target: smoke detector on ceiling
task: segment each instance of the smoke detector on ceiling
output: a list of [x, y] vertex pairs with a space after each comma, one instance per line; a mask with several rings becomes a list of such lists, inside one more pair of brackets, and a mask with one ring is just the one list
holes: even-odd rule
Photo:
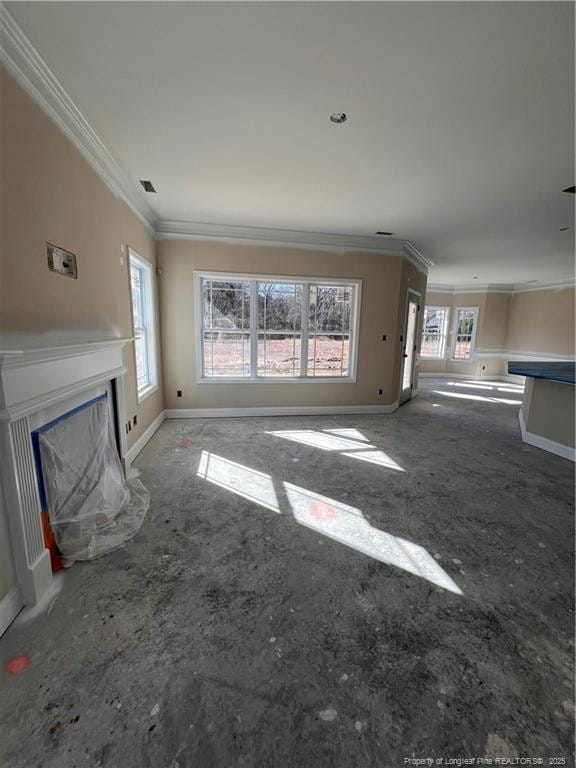
[[346, 113], [342, 112], [335, 112], [330, 115], [330, 121], [337, 124], [341, 124], [347, 121], [347, 117]]

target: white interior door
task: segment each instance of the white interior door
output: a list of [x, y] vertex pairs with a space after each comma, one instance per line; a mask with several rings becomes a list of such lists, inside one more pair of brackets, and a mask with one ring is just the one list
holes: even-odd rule
[[413, 389], [417, 343], [417, 334], [420, 305], [420, 294], [410, 289], [409, 288], [407, 295], [404, 331], [402, 338], [402, 371], [401, 376], [400, 405], [411, 398]]

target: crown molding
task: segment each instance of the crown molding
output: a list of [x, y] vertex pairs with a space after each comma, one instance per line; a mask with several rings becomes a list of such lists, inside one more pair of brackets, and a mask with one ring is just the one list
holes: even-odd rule
[[528, 285], [527, 283], [505, 284], [466, 284], [458, 285], [429, 283], [427, 287], [428, 293], [433, 292], [438, 292], [454, 294], [467, 293], [506, 293], [513, 294], [527, 292], [546, 290], [559, 290], [571, 288], [575, 286], [575, 281], [573, 277], [568, 279], [549, 281], [537, 281]]
[[503, 293], [509, 293], [513, 292], [514, 286], [511, 284], [464, 284], [460, 285], [428, 283], [427, 292], [460, 293], [484, 293], [488, 292]]
[[157, 217], [154, 211], [142, 197], [138, 187], [117, 162], [66, 91], [48, 65], [36, 50], [4, 5], [0, 3], [0, 60], [7, 70], [80, 151], [111, 191], [123, 200], [153, 234]]
[[417, 251], [411, 244], [407, 247], [408, 242], [398, 238], [387, 238], [383, 241], [381, 237], [326, 233], [257, 227], [236, 226], [201, 222], [158, 220], [156, 227], [157, 238], [163, 240], [182, 239], [204, 241], [209, 240], [237, 244], [261, 246], [265, 245], [326, 250], [339, 252], [360, 251], [384, 254], [399, 255], [407, 258], [427, 274], [432, 262]]
[[380, 238], [369, 236], [337, 234], [247, 226], [243, 226], [187, 221], [158, 220], [156, 230], [158, 239], [216, 240], [238, 244], [243, 243], [266, 245], [298, 246], [311, 248], [320, 247], [343, 251], [356, 250], [376, 251], [382, 253], [391, 253], [402, 254], [404, 241], [387, 237], [385, 242]]
[[403, 246], [404, 256], [415, 266], [421, 271], [428, 275], [430, 269], [434, 266], [434, 262], [419, 251], [416, 247], [410, 240], [405, 240]]
[[576, 279], [573, 277], [567, 279], [547, 281], [538, 281], [532, 284], [520, 283], [514, 285], [513, 293], [519, 293], [546, 290], [562, 290], [575, 287], [576, 283]]

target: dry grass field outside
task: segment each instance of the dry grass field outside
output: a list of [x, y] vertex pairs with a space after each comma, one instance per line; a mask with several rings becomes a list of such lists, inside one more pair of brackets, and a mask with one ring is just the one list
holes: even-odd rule
[[[249, 377], [250, 373], [250, 342], [247, 334], [222, 334], [219, 339], [215, 333], [212, 338], [204, 340], [204, 370], [206, 376], [222, 377], [227, 376]], [[269, 338], [265, 340], [259, 338], [258, 347], [258, 376], [300, 376], [300, 362], [301, 346], [299, 338], [289, 338], [279, 339]], [[349, 339], [336, 339], [325, 336], [310, 337], [308, 359], [308, 376], [349, 376]]]

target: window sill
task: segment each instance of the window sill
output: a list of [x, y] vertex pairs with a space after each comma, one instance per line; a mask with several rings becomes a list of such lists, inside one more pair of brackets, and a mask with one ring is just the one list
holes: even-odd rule
[[137, 392], [137, 401], [139, 405], [141, 403], [151, 395], [158, 390], [158, 385], [156, 384], [146, 386]]
[[225, 384], [312, 384], [325, 383], [323, 384], [347, 383], [356, 383], [356, 378], [350, 377], [272, 377], [265, 378], [263, 377], [258, 378], [242, 377], [237, 378], [219, 377], [215, 378], [201, 378], [196, 380], [198, 385]]

